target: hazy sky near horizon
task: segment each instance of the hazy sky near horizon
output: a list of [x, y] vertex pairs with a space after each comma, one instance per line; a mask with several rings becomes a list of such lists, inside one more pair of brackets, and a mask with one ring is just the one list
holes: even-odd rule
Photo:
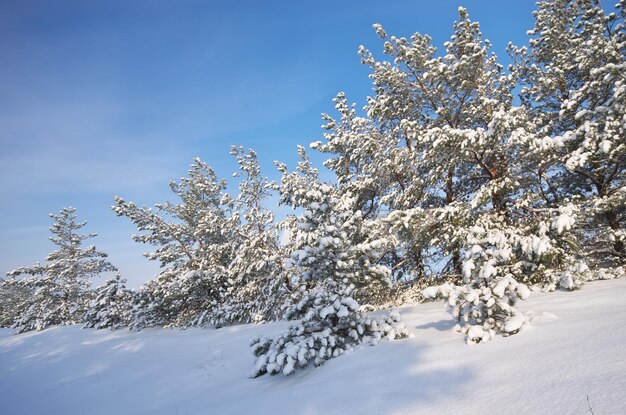
[[526, 31], [533, 26], [534, 0], [425, 1], [183, 1], [40, 1], [0, 2], [0, 195], [0, 272], [41, 261], [55, 248], [48, 239], [51, 213], [69, 205], [77, 208], [78, 218], [89, 222], [85, 230], [100, 234], [92, 242], [106, 253], [134, 288], [158, 273], [158, 264], [147, 261], [141, 254], [151, 248], [133, 243], [129, 236], [136, 231], [126, 218], [117, 218], [110, 210], [114, 194], [147, 206], [170, 199], [168, 181], [184, 176], [194, 156], [201, 158], [227, 179], [237, 166], [227, 152], [232, 144], [256, 149], [267, 176], [277, 177], [272, 160], [282, 160], [292, 167], [296, 159], [296, 146], [322, 139], [320, 112], [333, 112], [332, 98], [341, 90], [361, 108], [371, 91], [368, 68], [360, 64], [357, 49], [362, 43], [382, 60], [382, 41], [376, 36], [371, 24], [380, 22], [389, 34], [408, 37], [415, 32], [430, 34], [439, 50], [451, 34], [459, 4], [467, 8], [472, 19], [480, 22], [484, 37], [490, 39], [503, 65], [510, 62], [504, 51], [509, 40], [518, 45], [527, 43]]

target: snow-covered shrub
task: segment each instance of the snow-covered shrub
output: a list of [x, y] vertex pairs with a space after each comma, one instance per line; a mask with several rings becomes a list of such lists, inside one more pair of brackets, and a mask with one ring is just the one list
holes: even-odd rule
[[531, 290], [516, 278], [523, 277], [524, 262], [516, 254], [519, 250], [519, 244], [523, 239], [503, 226], [498, 229], [498, 216], [489, 215], [485, 218], [492, 224], [491, 228], [477, 224], [471, 228], [467, 240], [467, 245], [471, 247], [466, 249], [462, 270], [464, 285], [445, 284], [423, 290], [423, 297], [430, 299], [444, 298], [457, 322], [457, 329], [466, 335], [467, 343], [479, 343], [489, 340], [499, 333], [505, 336], [517, 333], [524, 323], [524, 315], [515, 308], [516, 301], [528, 298]]
[[572, 260], [566, 267], [553, 273], [552, 283], [548, 284], [543, 287], [543, 291], [552, 291], [557, 288], [561, 288], [567, 290], [574, 290], [579, 288], [587, 282], [597, 280], [604, 280], [624, 277], [625, 273], [624, 269], [620, 267], [602, 268], [590, 269], [584, 261], [576, 261]]
[[364, 311], [373, 311], [402, 306], [407, 305], [414, 305], [425, 301], [442, 300], [443, 298], [438, 290], [441, 285], [458, 285], [459, 279], [458, 275], [452, 274], [447, 274], [440, 277], [427, 277], [419, 279], [402, 284], [397, 283], [392, 287], [384, 292], [377, 298], [366, 297], [367, 302], [361, 304], [360, 309]]
[[[582, 245], [587, 239], [584, 230], [585, 225], [579, 223], [585, 215], [575, 203], [569, 202], [553, 209], [544, 209], [540, 219], [530, 235], [523, 235], [523, 230], [516, 230], [521, 233], [514, 238], [514, 249], [518, 254], [520, 262], [518, 267], [522, 272], [521, 276], [515, 275], [518, 280], [540, 286], [543, 291], [552, 291], [558, 288], [572, 290], [580, 288], [585, 282], [600, 279], [609, 279], [623, 275], [622, 267], [600, 267], [591, 252], [587, 252]], [[587, 261], [597, 266], [592, 271]]]
[[528, 298], [530, 291], [526, 285], [518, 282], [510, 276], [504, 276], [460, 286], [445, 284], [438, 287], [431, 287], [424, 292], [424, 297], [432, 299], [445, 298], [451, 312], [457, 321], [456, 329], [466, 335], [467, 343], [478, 343], [490, 340], [497, 334], [505, 336], [518, 333], [525, 321], [525, 315], [515, 308], [516, 301]]
[[132, 291], [125, 287], [126, 280], [121, 278], [121, 274], [117, 273], [116, 277], [108, 280], [100, 287], [96, 289], [96, 297], [90, 304], [84, 318], [85, 323], [83, 327], [88, 328], [102, 329], [106, 328], [115, 329], [127, 326], [130, 321], [130, 313], [132, 305], [133, 295]]
[[375, 344], [382, 339], [395, 339], [407, 337], [408, 333], [397, 313], [390, 313], [387, 317], [379, 319], [366, 316], [360, 312], [358, 303], [351, 297], [354, 288], [330, 282], [304, 293], [302, 300], [287, 310], [287, 317], [301, 317], [300, 321], [292, 326], [282, 335], [274, 339], [259, 337], [253, 340], [251, 344], [252, 351], [257, 357], [252, 377], [257, 377], [267, 373], [290, 375], [296, 370], [312, 365], [319, 366], [329, 359], [340, 356], [361, 344]]
[[165, 325], [165, 314], [160, 302], [154, 292], [145, 288], [153, 282], [149, 281], [144, 287], [140, 288], [138, 292], [135, 294], [131, 308], [129, 327], [132, 330], [140, 330], [145, 328]]
[[552, 272], [553, 277], [552, 282], [543, 287], [544, 291], [551, 291], [557, 288], [562, 288], [566, 290], [572, 290], [580, 288], [584, 283], [592, 279], [592, 274], [588, 266], [582, 260], [577, 262], [573, 262], [563, 270], [557, 270], [556, 272]]
[[507, 336], [518, 332], [524, 322], [524, 315], [516, 309], [516, 301], [526, 299], [530, 293], [528, 285], [534, 285], [548, 291], [560, 288], [570, 290], [579, 288], [585, 281], [602, 278], [608, 278], [616, 273], [609, 269], [593, 273], [583, 259], [579, 248], [577, 223], [578, 209], [572, 202], [550, 209], [529, 209], [522, 198], [517, 204], [518, 211], [529, 213], [515, 222], [507, 215], [487, 211], [476, 218], [472, 227], [468, 227], [463, 247], [464, 259], [461, 270], [464, 284], [445, 284], [424, 289], [421, 294], [427, 299], [445, 299], [458, 323], [458, 328], [466, 335], [468, 342], [483, 342], [498, 334]]

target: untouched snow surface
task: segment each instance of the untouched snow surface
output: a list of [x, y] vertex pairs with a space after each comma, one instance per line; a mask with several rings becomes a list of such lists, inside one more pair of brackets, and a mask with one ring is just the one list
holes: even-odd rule
[[506, 338], [499, 337], [486, 344], [467, 346], [461, 335], [452, 330], [453, 322], [441, 303], [425, 304], [399, 309], [414, 337], [361, 348], [352, 353], [330, 361], [323, 366], [289, 376], [247, 378], [254, 360], [247, 346], [255, 334], [276, 335], [289, 325], [284, 322], [259, 326], [249, 325], [217, 329], [195, 329], [183, 330], [151, 329], [138, 332], [98, 330], [64, 327], [14, 336], [7, 330], [0, 330], [0, 415], [72, 414], [387, 414], [590, 414], [587, 398], [595, 414], [626, 414], [626, 279], [588, 283], [579, 292], [532, 293], [529, 300], [518, 304], [521, 311], [531, 311], [530, 322], [519, 334]]

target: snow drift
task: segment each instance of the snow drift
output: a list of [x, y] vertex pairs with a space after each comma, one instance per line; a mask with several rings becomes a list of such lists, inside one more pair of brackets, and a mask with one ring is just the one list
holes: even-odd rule
[[626, 413], [626, 332], [622, 329], [626, 316], [626, 279], [588, 283], [582, 290], [571, 292], [535, 293], [519, 307], [527, 314], [528, 322], [517, 335], [478, 345], [466, 345], [462, 336], [452, 330], [455, 323], [441, 303], [421, 304], [399, 310], [413, 338], [382, 343], [375, 347], [364, 346], [314, 369], [308, 369], [288, 377], [281, 376], [248, 379], [254, 360], [249, 348], [249, 341], [257, 335], [276, 336], [290, 323], [284, 322], [261, 325], [245, 325], [216, 329], [148, 329], [137, 332], [82, 329], [78, 325], [16, 335], [5, 329], [0, 331], [0, 413], [13, 415], [60, 414], [246, 414], [367, 414], [500, 413], [522, 414], [589, 413], [589, 404], [596, 414]]

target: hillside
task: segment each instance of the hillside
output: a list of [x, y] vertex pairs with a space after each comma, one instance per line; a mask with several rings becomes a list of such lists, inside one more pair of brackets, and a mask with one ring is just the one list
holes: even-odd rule
[[216, 329], [194, 329], [184, 330], [150, 329], [139, 332], [82, 329], [78, 327], [60, 327], [13, 336], [7, 329], [0, 330], [0, 413], [13, 415], [60, 414], [278, 414], [431, 414], [436, 413], [591, 414], [589, 403], [595, 415], [626, 413], [626, 331], [622, 328], [626, 317], [626, 279], [590, 283], [575, 292], [535, 293], [518, 307], [529, 314], [530, 323], [520, 334], [479, 345], [467, 346], [461, 335], [452, 330], [453, 322], [441, 303], [423, 304], [399, 309], [412, 334], [412, 338], [361, 348], [350, 354], [327, 362], [324, 366], [290, 376], [247, 378], [254, 360], [248, 349], [249, 340], [257, 334], [274, 335], [288, 326], [284, 322], [258, 326], [248, 325]]

